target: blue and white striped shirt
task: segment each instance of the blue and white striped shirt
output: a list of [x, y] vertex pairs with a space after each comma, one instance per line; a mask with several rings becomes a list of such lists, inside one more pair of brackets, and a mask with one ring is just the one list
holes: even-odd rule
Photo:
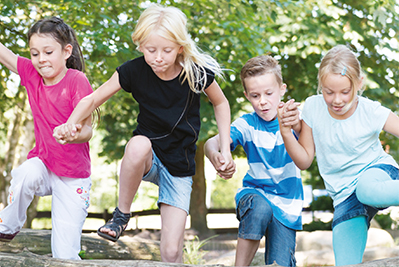
[[238, 190], [236, 197], [237, 204], [242, 196], [248, 193], [255, 193], [265, 197], [272, 207], [274, 216], [280, 222], [287, 227], [293, 229], [298, 230], [302, 230], [302, 219], [301, 215], [303, 204], [303, 188], [299, 170], [294, 163], [286, 151], [283, 140], [280, 133], [278, 120], [265, 121], [254, 112], [246, 114], [234, 121], [231, 126], [231, 137], [233, 141], [231, 145], [231, 150], [235, 149], [237, 145], [241, 145], [244, 149], [247, 155], [249, 169], [243, 179], [243, 187]]

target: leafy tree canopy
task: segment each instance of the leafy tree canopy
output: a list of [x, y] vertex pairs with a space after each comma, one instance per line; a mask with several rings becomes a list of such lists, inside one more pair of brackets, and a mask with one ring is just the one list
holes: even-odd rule
[[[279, 59], [282, 66], [284, 79], [288, 86], [286, 99], [293, 98], [301, 102], [308, 96], [316, 93], [318, 64], [325, 52], [337, 44], [345, 44], [351, 46], [358, 56], [367, 77], [367, 89], [363, 94], [373, 99], [378, 100], [394, 111], [398, 111], [398, 94], [399, 72], [398, 63], [399, 9], [397, 1], [389, 0], [346, 0], [304, 1], [284, 0], [278, 1], [250, 0], [178, 0], [172, 1], [158, 0], [160, 4], [177, 6], [188, 16], [190, 34], [202, 50], [215, 57], [226, 70], [225, 79], [218, 81], [230, 103], [234, 119], [249, 108], [243, 94], [239, 76], [242, 65], [250, 58], [262, 54], [270, 54]], [[128, 60], [140, 55], [129, 37], [140, 14], [152, 1], [93, 0], [71, 1], [67, 0], [29, 1], [17, 1], [3, 0], [0, 4], [0, 41], [17, 54], [30, 57], [25, 35], [31, 24], [42, 17], [56, 15], [61, 17], [76, 30], [86, 61], [86, 74], [95, 89], [108, 79], [119, 65]], [[124, 146], [131, 135], [136, 123], [137, 105], [130, 95], [121, 91], [102, 106], [102, 122], [99, 127], [104, 130], [103, 154], [111, 161], [122, 158]], [[21, 92], [11, 93], [7, 84], [12, 77], [7, 69], [0, 65], [0, 119], [4, 112], [19, 101]], [[206, 97], [202, 95], [202, 127], [200, 140], [204, 140], [215, 134], [217, 130], [212, 107]], [[392, 151], [397, 151], [398, 143], [396, 139], [383, 134], [384, 145], [389, 145]]]

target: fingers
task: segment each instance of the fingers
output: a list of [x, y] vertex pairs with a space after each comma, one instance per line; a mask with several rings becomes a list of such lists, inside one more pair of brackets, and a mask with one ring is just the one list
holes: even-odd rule
[[65, 144], [73, 141], [77, 139], [79, 133], [82, 128], [82, 124], [62, 124], [62, 125], [55, 127], [53, 131], [53, 136], [56, 140], [57, 142], [61, 144]]
[[219, 154], [222, 156], [220, 163], [224, 162], [221, 164], [219, 169], [217, 169], [218, 174], [221, 178], [226, 179], [231, 179], [236, 170], [236, 166], [235, 163], [232, 158], [230, 153], [228, 153], [228, 155]]
[[236, 169], [235, 164], [231, 166], [229, 166], [229, 167], [224, 170], [226, 171], [221, 172], [216, 173], [222, 178], [227, 180], [228, 179], [232, 178], [234, 174], [236, 171]]
[[299, 113], [298, 106], [301, 104], [292, 99], [288, 101], [282, 106], [281, 108], [279, 104], [279, 118], [281, 122], [282, 126], [290, 126], [296, 125], [300, 121], [299, 117]]

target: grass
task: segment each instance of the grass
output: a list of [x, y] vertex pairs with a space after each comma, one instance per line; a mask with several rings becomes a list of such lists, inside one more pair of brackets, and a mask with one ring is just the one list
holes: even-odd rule
[[185, 264], [201, 265], [205, 264], [205, 260], [203, 258], [206, 252], [201, 249], [205, 244], [209, 242], [209, 240], [217, 236], [214, 236], [210, 237], [201, 241], [200, 240], [198, 236], [195, 236], [194, 239], [185, 243], [184, 250], [183, 259]]

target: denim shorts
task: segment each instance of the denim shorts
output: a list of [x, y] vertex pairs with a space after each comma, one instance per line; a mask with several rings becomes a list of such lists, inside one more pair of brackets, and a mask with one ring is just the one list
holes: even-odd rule
[[285, 226], [273, 216], [273, 211], [268, 201], [263, 196], [253, 193], [249, 193], [242, 196], [239, 201], [236, 211], [238, 220], [240, 221], [238, 237], [243, 239], [256, 240], [260, 240], [264, 235], [266, 240], [265, 253], [265, 264], [268, 265], [273, 264], [274, 260], [278, 265], [285, 266], [296, 266], [295, 254], [296, 236], [296, 231]]
[[188, 215], [189, 213], [190, 200], [192, 188], [192, 176], [180, 177], [172, 176], [167, 169], [161, 162], [154, 152], [153, 154], [152, 166], [149, 172], [141, 180], [151, 182], [159, 187], [159, 195], [157, 203], [159, 208], [161, 203], [162, 203], [179, 208], [185, 211]]
[[[360, 216], [365, 216], [369, 228], [371, 220], [379, 210], [382, 210], [386, 208], [377, 208], [366, 205], [361, 203], [358, 199], [355, 191], [346, 199], [341, 203], [336, 206], [334, 210], [334, 216], [332, 226], [333, 228], [338, 224], [344, 221]], [[371, 168], [378, 168], [384, 170], [393, 180], [397, 180], [399, 176], [399, 170], [395, 167], [391, 165], [383, 164], [378, 164], [370, 167]]]

